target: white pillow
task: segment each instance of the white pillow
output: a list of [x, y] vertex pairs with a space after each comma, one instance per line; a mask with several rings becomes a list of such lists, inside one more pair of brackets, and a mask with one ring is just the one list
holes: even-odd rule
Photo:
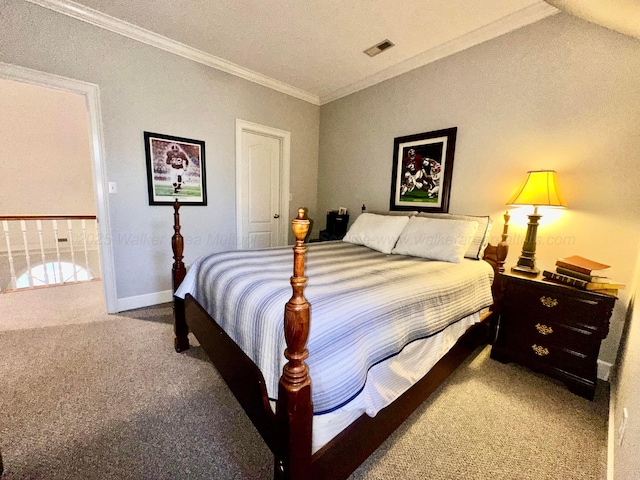
[[462, 259], [471, 242], [478, 227], [478, 223], [464, 220], [453, 220], [435, 219], [415, 216], [410, 218], [402, 232], [392, 253], [396, 254], [407, 255], [454, 263], [459, 263]]
[[380, 215], [368, 213], [362, 213], [355, 221], [349, 229], [342, 241], [365, 246], [387, 254], [391, 253], [394, 246], [403, 229], [409, 220], [409, 216], [394, 216]]
[[490, 216], [480, 216], [462, 215], [443, 213], [432, 213], [422, 212], [418, 214], [419, 217], [445, 219], [450, 220], [464, 220], [479, 223], [473, 240], [465, 253], [465, 258], [478, 259], [482, 259], [486, 247], [489, 241], [489, 235], [492, 223]]

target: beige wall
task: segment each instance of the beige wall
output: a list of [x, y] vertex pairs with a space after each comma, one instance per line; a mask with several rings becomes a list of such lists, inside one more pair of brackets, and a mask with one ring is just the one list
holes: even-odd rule
[[[624, 480], [636, 478], [640, 469], [640, 458], [638, 454], [640, 447], [640, 381], [640, 325], [640, 281], [640, 244], [638, 250], [638, 266], [634, 280], [632, 304], [627, 316], [627, 323], [622, 337], [616, 370], [612, 378], [612, 385], [611, 392], [614, 409], [613, 416], [613, 424], [611, 430], [615, 437], [609, 440], [614, 452], [613, 472], [615, 479]], [[623, 421], [623, 414], [625, 407], [629, 413], [625, 432], [620, 445], [619, 429]]]
[[8, 80], [0, 78], [0, 140], [0, 190], [1, 194], [0, 215], [35, 215], [40, 214], [83, 215], [95, 215], [95, 201], [93, 191], [87, 110], [84, 96]]
[[[539, 231], [538, 266], [553, 270], [556, 257], [578, 254], [611, 265], [610, 273], [617, 280], [629, 284], [633, 276], [640, 233], [640, 192], [638, 188], [640, 104], [640, 41], [562, 14], [557, 15], [321, 107], [321, 122], [318, 203], [318, 212], [344, 205], [356, 215], [364, 202], [370, 209], [388, 209], [394, 137], [458, 126], [449, 212], [491, 215], [494, 220], [493, 241], [499, 239], [505, 204], [530, 169], [557, 169], [569, 209], [544, 212]], [[608, 363], [614, 361], [629, 297], [628, 291], [622, 291], [611, 324], [611, 330], [601, 349], [600, 358]], [[512, 209], [510, 262], [515, 263], [520, 252], [526, 226], [526, 209]]]

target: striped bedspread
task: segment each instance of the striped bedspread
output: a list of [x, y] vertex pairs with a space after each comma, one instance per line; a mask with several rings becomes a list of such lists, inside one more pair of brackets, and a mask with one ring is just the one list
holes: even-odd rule
[[[312, 392], [315, 416], [325, 414], [344, 406], [362, 390], [371, 367], [397, 354], [413, 341], [434, 335], [453, 323], [492, 304], [491, 287], [494, 271], [485, 261], [464, 259], [460, 264], [431, 261], [414, 257], [383, 254], [365, 247], [339, 241], [309, 244], [306, 263], [307, 286], [304, 293], [311, 305], [311, 323], [308, 343], [309, 357], [307, 361], [312, 379]], [[199, 302], [262, 371], [270, 399], [276, 399], [279, 379], [286, 360], [284, 356], [284, 306], [292, 294], [290, 283], [293, 254], [291, 247], [219, 253], [199, 258], [192, 266], [176, 294], [180, 299], [190, 294]]]

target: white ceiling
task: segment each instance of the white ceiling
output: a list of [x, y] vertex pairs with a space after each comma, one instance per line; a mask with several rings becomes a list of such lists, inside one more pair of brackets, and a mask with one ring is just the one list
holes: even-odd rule
[[568, 13], [583, 19], [600, 25], [626, 35], [640, 39], [640, 0], [545, 0], [550, 4]]
[[[35, 3], [181, 55], [319, 105], [323, 104], [554, 14], [557, 9], [540, 0], [148, 0], [28, 0]], [[391, 40], [396, 46], [372, 58], [364, 54], [364, 50], [386, 39]]]

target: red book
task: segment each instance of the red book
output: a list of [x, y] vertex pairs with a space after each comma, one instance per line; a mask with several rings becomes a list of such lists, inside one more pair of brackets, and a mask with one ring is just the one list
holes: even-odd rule
[[557, 259], [556, 265], [560, 267], [565, 268], [589, 275], [594, 270], [599, 270], [611, 267], [605, 264], [600, 263], [575, 255], [570, 257], [562, 258]]

